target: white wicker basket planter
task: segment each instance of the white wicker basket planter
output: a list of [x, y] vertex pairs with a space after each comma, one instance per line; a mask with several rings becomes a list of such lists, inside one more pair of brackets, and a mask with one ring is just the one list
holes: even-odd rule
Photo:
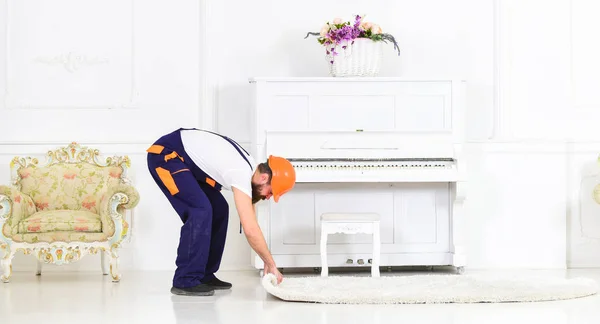
[[376, 76], [379, 72], [381, 67], [383, 55], [382, 49], [383, 45], [383, 41], [376, 41], [366, 38], [358, 38], [351, 42], [338, 44], [335, 48], [336, 56], [330, 51], [326, 56], [326, 60], [329, 67], [329, 72], [331, 76], [338, 77], [367, 76]]

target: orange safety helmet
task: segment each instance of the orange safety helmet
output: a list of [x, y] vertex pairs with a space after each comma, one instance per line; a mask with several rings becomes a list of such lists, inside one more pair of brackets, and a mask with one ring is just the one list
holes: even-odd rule
[[286, 159], [281, 157], [270, 155], [268, 159], [268, 164], [272, 172], [271, 185], [273, 197], [275, 202], [278, 202], [279, 198], [284, 194], [291, 190], [294, 186], [296, 181], [296, 174], [294, 169], [291, 163]]

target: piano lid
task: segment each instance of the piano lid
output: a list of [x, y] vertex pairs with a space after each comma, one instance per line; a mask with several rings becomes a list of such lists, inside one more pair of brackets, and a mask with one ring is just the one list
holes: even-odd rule
[[273, 154], [300, 161], [321, 160], [321, 161], [334, 160], [358, 161], [363, 160], [392, 159], [399, 161], [403, 159], [407, 161], [414, 160], [452, 160], [455, 156], [452, 134], [434, 133], [408, 133], [375, 131], [343, 132], [299, 132], [267, 131], [265, 152], [266, 156]]
[[456, 80], [427, 80], [390, 79], [385, 82], [375, 82], [358, 78], [354, 80], [319, 82], [311, 81], [301, 82], [297, 79], [284, 82], [280, 80], [257, 80], [253, 84], [255, 104], [251, 117], [252, 125], [251, 136], [252, 150], [258, 160], [264, 160], [270, 154], [282, 156], [291, 159], [311, 159], [315, 161], [359, 159], [415, 159], [444, 160], [457, 158], [456, 151], [464, 141], [464, 84]]

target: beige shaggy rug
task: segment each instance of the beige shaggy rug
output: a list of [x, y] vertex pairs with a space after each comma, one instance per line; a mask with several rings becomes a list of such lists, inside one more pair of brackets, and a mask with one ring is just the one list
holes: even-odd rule
[[274, 275], [268, 274], [262, 278], [262, 284], [268, 293], [282, 300], [322, 303], [347, 304], [418, 304], [441, 303], [483, 303], [547, 301], [577, 298], [593, 295], [598, 292], [598, 284], [594, 280], [583, 278], [567, 279], [563, 278], [534, 276], [527, 277], [521, 276], [459, 275], [437, 275], [384, 276], [379, 278], [354, 276], [332, 276], [324, 278], [319, 276], [305, 277], [286, 277], [278, 286]]

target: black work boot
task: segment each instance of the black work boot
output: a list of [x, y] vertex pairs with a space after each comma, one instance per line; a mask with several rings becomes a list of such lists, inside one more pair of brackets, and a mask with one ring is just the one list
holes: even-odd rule
[[230, 289], [232, 286], [232, 284], [227, 282], [222, 281], [215, 277], [215, 278], [209, 281], [203, 283], [206, 285], [215, 289]]
[[210, 296], [214, 295], [214, 289], [213, 287], [206, 284], [200, 284], [198, 285], [193, 287], [185, 288], [180, 288], [172, 287], [171, 289], [171, 293], [176, 295], [191, 296]]

